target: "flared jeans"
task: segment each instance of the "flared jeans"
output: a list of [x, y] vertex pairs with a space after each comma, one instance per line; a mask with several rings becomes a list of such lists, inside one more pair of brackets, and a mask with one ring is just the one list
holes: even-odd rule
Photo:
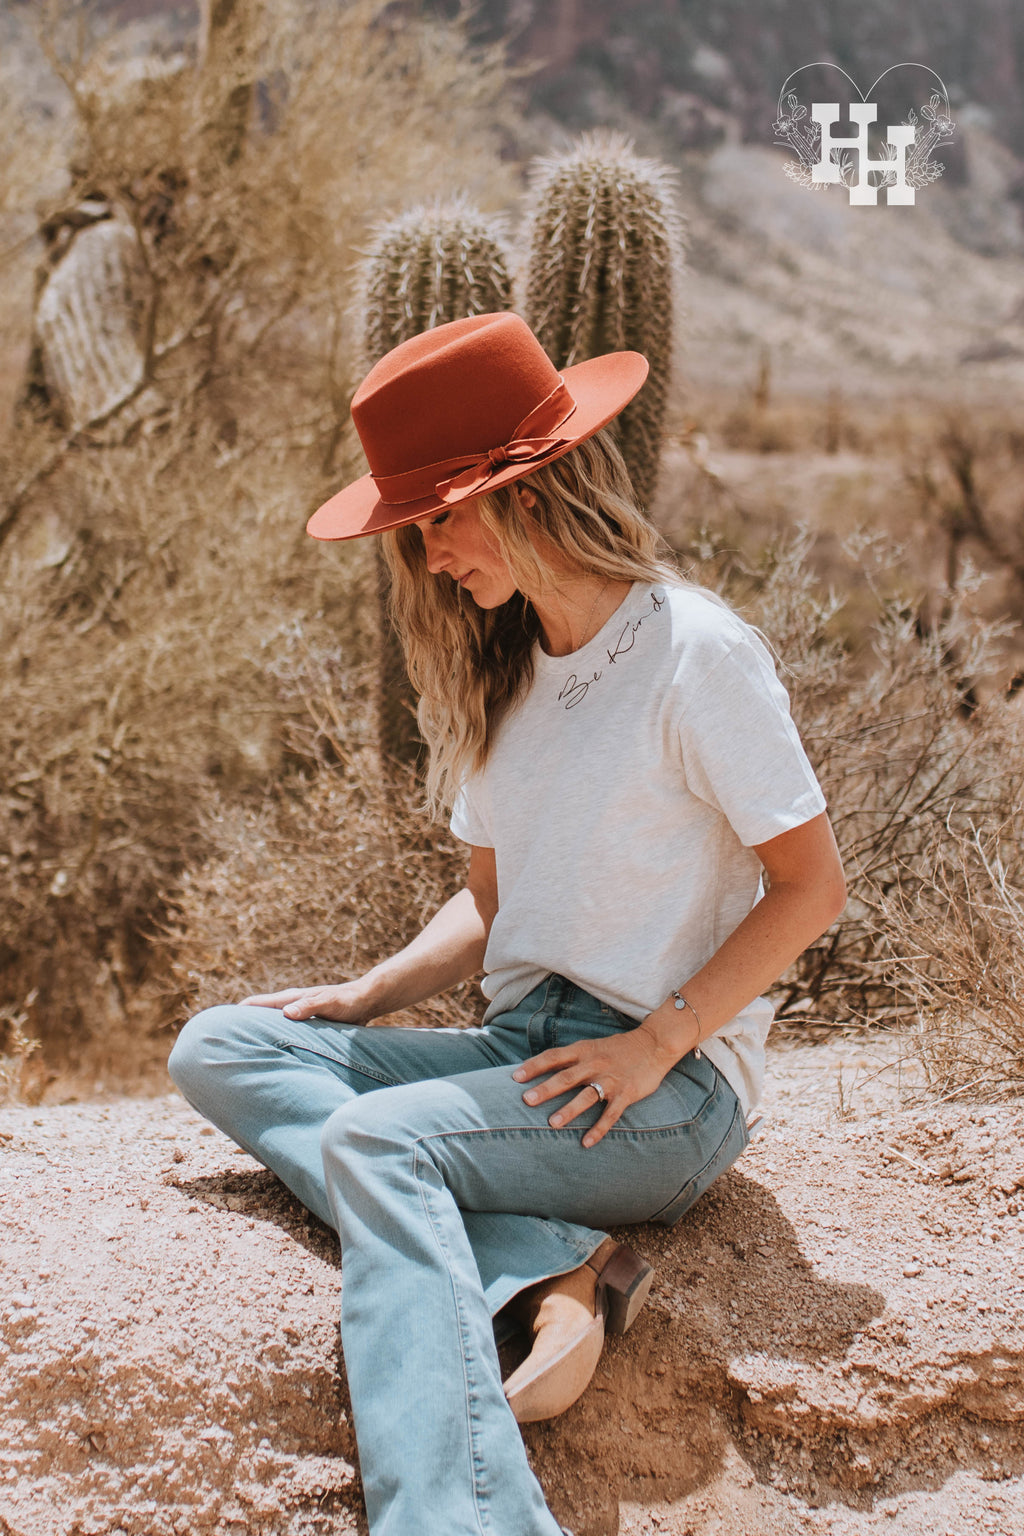
[[306, 1206], [339, 1232], [342, 1256], [341, 1333], [369, 1522], [373, 1536], [558, 1536], [559, 1528], [528, 1465], [517, 1424], [503, 1394], [492, 1319], [518, 1291], [580, 1265], [600, 1246], [607, 1226], [655, 1220], [671, 1225], [745, 1148], [747, 1128], [735, 1092], [706, 1057], [686, 1056], [591, 1149], [580, 1144], [599, 1107], [558, 1131], [547, 1120], [572, 1094], [530, 1108], [511, 1074], [517, 1064], [545, 1049], [636, 1027], [631, 1020], [560, 976], [551, 975], [516, 1006], [479, 1029], [422, 1029], [350, 1026], [319, 1019], [294, 1022], [277, 1010], [241, 1005], [210, 1008], [187, 1023], [170, 1057], [170, 1074], [191, 1104], [284, 1181]]

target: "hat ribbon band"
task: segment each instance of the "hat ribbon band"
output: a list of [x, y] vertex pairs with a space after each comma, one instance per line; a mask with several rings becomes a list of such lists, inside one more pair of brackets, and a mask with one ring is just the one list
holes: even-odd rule
[[496, 450], [455, 478], [439, 482], [435, 488], [437, 496], [446, 503], [485, 493], [489, 481], [508, 464], [524, 465], [543, 458], [571, 445], [573, 438], [550, 436], [532, 439], [517, 439]]
[[[508, 464], [526, 464], [543, 458], [571, 444], [574, 436], [557, 436], [556, 432], [576, 411], [576, 401], [560, 378], [557, 387], [522, 420], [509, 442], [476, 456], [462, 455], [395, 475], [373, 477], [381, 499], [388, 504], [400, 504], [434, 495], [444, 502], [459, 500], [484, 492], [490, 480]], [[451, 471], [462, 471], [453, 477]]]

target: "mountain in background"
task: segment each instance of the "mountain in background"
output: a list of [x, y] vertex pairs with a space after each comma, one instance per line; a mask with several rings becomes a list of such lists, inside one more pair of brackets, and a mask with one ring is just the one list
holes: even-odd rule
[[[574, 131], [623, 118], [652, 125], [670, 149], [707, 149], [723, 142], [770, 144], [780, 90], [792, 71], [821, 60], [841, 66], [866, 94], [889, 67], [907, 60], [929, 66], [945, 82], [954, 118], [968, 118], [1024, 160], [1024, 3], [1013, 0], [900, 0], [853, 0], [849, 3], [797, 0], [471, 0], [470, 27], [480, 41], [506, 40], [512, 60], [528, 66], [526, 89], [530, 103]], [[92, 9], [117, 22], [161, 17], [184, 33], [196, 29], [201, 0], [97, 0]], [[880, 121], [900, 121], [906, 109], [898, 81], [883, 82], [870, 98], [878, 101]], [[392, 0], [391, 11], [432, 11], [449, 16], [467, 11], [466, 0]], [[947, 177], [956, 183], [966, 176], [962, 141], [942, 152]], [[802, 77], [816, 100], [835, 99], [835, 76]], [[0, 0], [0, 9], [31, 10], [35, 0]], [[1014, 194], [1024, 205], [1024, 175]], [[320, 0], [325, 10], [346, 0]]]
[[[708, 147], [733, 132], [741, 142], [769, 142], [779, 90], [790, 71], [815, 61], [831, 61], [845, 69], [865, 91], [889, 67], [907, 59], [928, 65], [943, 78], [955, 114], [966, 109], [995, 136], [1024, 159], [1024, 4], [1017, 0], [902, 0], [897, 7], [889, 0], [689, 0], [471, 0], [471, 25], [482, 40], [509, 39], [512, 57], [535, 67], [527, 85], [532, 102], [574, 130], [609, 120], [609, 107], [617, 103], [631, 115], [659, 126], [680, 147]], [[163, 15], [195, 29], [200, 0], [98, 0], [93, 9], [125, 21]], [[394, 0], [394, 9], [430, 9], [449, 16], [467, 10], [465, 0]], [[30, 11], [36, 0], [7, 0], [0, 7]], [[321, 0], [326, 9], [345, 0]]]
[[[847, 71], [866, 93], [881, 72], [907, 59], [929, 65], [947, 86], [954, 116], [965, 111], [1016, 153], [1024, 158], [1024, 6], [1017, 0], [903, 0], [898, 9], [888, 0], [825, 5], [819, 0], [549, 0], [476, 0], [476, 27], [481, 37], [509, 37], [513, 57], [539, 66], [528, 85], [532, 102], [574, 130], [607, 121], [616, 106], [660, 129], [676, 148], [705, 148], [727, 139], [770, 144], [780, 89], [791, 71], [816, 61], [832, 61]], [[963, 176], [963, 160], [954, 150], [946, 156], [948, 176]], [[438, 0], [438, 8], [451, 13], [457, 0]], [[876, 95], [885, 121], [885, 84]], [[818, 99], [833, 99], [834, 86]]]

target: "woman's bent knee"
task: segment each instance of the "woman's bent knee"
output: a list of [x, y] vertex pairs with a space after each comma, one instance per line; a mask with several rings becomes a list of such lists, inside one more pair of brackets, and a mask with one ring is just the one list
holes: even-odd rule
[[217, 1005], [201, 1012], [189, 1020], [181, 1031], [169, 1057], [168, 1068], [171, 1078], [185, 1096], [194, 1102], [212, 1070], [244, 1061], [254, 1048], [267, 1043], [268, 1030], [273, 1033], [272, 1021], [278, 1016], [271, 1010], [258, 1010], [242, 1005]]
[[361, 1095], [339, 1105], [325, 1122], [320, 1135], [320, 1149], [325, 1167], [350, 1168], [363, 1159], [370, 1159], [376, 1162], [395, 1154], [402, 1155], [411, 1150], [417, 1139], [416, 1129], [410, 1127], [401, 1116], [393, 1116], [388, 1110], [402, 1090], [392, 1088]]
[[333, 1157], [344, 1160], [344, 1152], [349, 1142], [352, 1132], [352, 1112], [360, 1106], [357, 1099], [340, 1105], [324, 1123], [320, 1137], [321, 1154], [325, 1161]]

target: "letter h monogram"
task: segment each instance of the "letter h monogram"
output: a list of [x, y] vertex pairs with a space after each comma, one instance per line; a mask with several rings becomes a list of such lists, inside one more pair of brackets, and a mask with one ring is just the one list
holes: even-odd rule
[[823, 184], [839, 183], [843, 180], [840, 167], [832, 158], [832, 149], [853, 149], [859, 154], [859, 179], [848, 187], [850, 205], [876, 205], [878, 188], [868, 182], [868, 173], [872, 171], [895, 173], [895, 183], [886, 186], [887, 204], [915, 205], [915, 191], [906, 181], [906, 151], [914, 143], [916, 131], [912, 125], [888, 126], [885, 140], [897, 150], [894, 159], [869, 160], [868, 128], [877, 118], [877, 105], [873, 103], [851, 103], [848, 109], [849, 118], [857, 127], [856, 137], [832, 138], [831, 125], [840, 119], [839, 103], [812, 103], [812, 119], [821, 126], [820, 160], [812, 167], [812, 181]]

